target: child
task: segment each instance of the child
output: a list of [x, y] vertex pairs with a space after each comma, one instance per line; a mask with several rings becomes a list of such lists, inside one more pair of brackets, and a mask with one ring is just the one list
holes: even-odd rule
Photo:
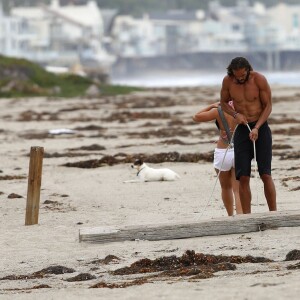
[[[227, 212], [228, 216], [232, 216], [234, 213], [234, 199], [235, 201], [235, 207], [237, 215], [243, 213], [240, 201], [239, 192], [239, 181], [237, 181], [235, 177], [234, 160], [234, 149], [232, 148], [227, 149], [230, 143], [230, 137], [227, 136], [225, 125], [223, 124], [222, 119], [218, 110], [219, 104], [221, 103], [217, 102], [206, 107], [194, 115], [193, 120], [196, 122], [206, 122], [215, 120], [220, 133], [219, 136], [214, 153], [214, 166], [217, 173], [220, 172], [219, 177], [222, 192], [221, 193], [222, 199]], [[237, 125], [234, 118], [224, 112], [224, 117], [227, 122], [231, 135]], [[224, 158], [225, 152], [226, 153], [225, 160]]]

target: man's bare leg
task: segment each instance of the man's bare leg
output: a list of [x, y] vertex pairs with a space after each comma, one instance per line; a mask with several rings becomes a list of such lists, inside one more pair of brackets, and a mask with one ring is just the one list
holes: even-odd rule
[[251, 213], [251, 198], [250, 181], [250, 177], [248, 176], [241, 176], [239, 181], [240, 181], [239, 189], [240, 201], [241, 201], [242, 209], [244, 214], [248, 214]]
[[268, 205], [270, 211], [275, 211], [277, 210], [276, 199], [276, 193], [275, 186], [273, 180], [271, 176], [267, 174], [263, 174], [261, 177], [262, 180], [264, 185], [264, 191], [265, 195]]

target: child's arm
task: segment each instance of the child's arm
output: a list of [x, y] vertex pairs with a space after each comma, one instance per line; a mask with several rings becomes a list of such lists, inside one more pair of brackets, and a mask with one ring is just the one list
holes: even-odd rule
[[219, 106], [219, 102], [216, 102], [206, 107], [198, 112], [193, 116], [193, 120], [196, 122], [205, 122], [215, 120], [217, 116], [217, 110], [213, 109], [216, 108]]

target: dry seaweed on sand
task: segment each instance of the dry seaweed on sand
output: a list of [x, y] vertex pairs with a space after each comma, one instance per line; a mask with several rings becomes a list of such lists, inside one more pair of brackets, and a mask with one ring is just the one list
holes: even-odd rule
[[22, 280], [31, 279], [44, 278], [46, 274], [47, 275], [52, 274], [56, 275], [75, 272], [75, 270], [74, 269], [59, 265], [53, 265], [55, 266], [51, 266], [38, 271], [31, 274], [25, 275], [10, 275], [0, 278], [0, 280]]
[[[119, 153], [113, 156], [107, 155], [99, 159], [95, 159], [70, 163], [63, 164], [63, 166], [69, 167], [86, 168], [96, 168], [109, 165], [110, 166], [118, 164], [131, 163], [133, 162], [135, 158], [139, 158], [148, 163], [178, 162], [187, 162], [196, 163], [200, 161], [206, 161], [211, 162], [213, 158], [213, 152], [212, 151], [205, 153], [185, 153], [181, 154], [177, 152], [160, 153], [149, 155], [141, 153], [137, 154], [121, 154]], [[123, 158], [117, 158], [122, 157]]]
[[244, 263], [256, 263], [271, 262], [272, 260], [263, 257], [243, 256], [225, 256], [219, 255], [219, 256], [200, 253], [196, 253], [192, 250], [188, 250], [180, 257], [174, 256], [164, 256], [153, 260], [146, 258], [133, 263], [131, 266], [118, 269], [112, 272], [112, 274], [117, 275], [125, 275], [143, 273], [150, 273], [164, 271], [168, 271], [178, 269], [185, 267], [205, 266], [209, 266], [213, 265], [222, 264], [221, 270], [223, 266], [225, 270], [227, 268], [230, 266], [223, 263], [237, 264]]
[[117, 283], [109, 283], [102, 281], [90, 287], [93, 288], [123, 288], [134, 285], [139, 285], [152, 282], [165, 280], [184, 279], [192, 280], [205, 279], [213, 277], [215, 272], [224, 271], [233, 271], [237, 269], [235, 264], [246, 263], [258, 263], [271, 262], [272, 260], [263, 257], [243, 256], [233, 256], [211, 255], [200, 253], [196, 253], [192, 250], [188, 250], [180, 257], [174, 255], [161, 257], [152, 260], [147, 258], [141, 259], [133, 263], [128, 267], [119, 268], [109, 273], [113, 275], [121, 276], [132, 275], [145, 275], [134, 280], [121, 282]]

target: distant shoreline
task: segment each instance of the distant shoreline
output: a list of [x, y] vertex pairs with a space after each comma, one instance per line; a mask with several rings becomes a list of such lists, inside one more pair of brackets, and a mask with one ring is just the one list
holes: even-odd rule
[[[142, 87], [184, 87], [207, 86], [220, 86], [223, 78], [226, 74], [226, 70], [223, 72], [217, 72], [195, 71], [196, 70], [188, 71], [179, 70], [175, 71], [156, 71], [146, 71], [142, 74], [138, 74], [125, 76], [111, 76], [111, 83], [113, 84]], [[271, 85], [279, 85], [293, 87], [300, 87], [300, 70], [291, 72], [281, 71], [276, 71], [272, 72], [268, 71], [259, 71], [265, 75]]]

